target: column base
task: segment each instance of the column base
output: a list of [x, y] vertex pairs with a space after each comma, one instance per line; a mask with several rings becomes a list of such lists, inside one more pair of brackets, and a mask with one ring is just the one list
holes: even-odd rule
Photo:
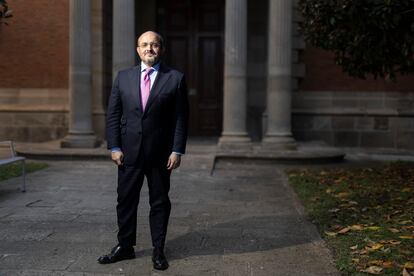
[[88, 133], [83, 134], [79, 133], [75, 134], [71, 134], [69, 133], [61, 142], [61, 148], [94, 148], [98, 147], [100, 143], [99, 142], [94, 134]]
[[235, 151], [239, 152], [241, 151], [245, 152], [246, 151], [250, 151], [253, 149], [253, 145], [250, 138], [247, 134], [248, 133], [234, 134], [229, 134], [223, 133], [223, 135], [219, 138], [218, 145], [219, 150], [226, 151]]
[[260, 151], [272, 151], [291, 150], [297, 150], [297, 144], [295, 140], [292, 136], [272, 136], [268, 135], [263, 138], [260, 149]]

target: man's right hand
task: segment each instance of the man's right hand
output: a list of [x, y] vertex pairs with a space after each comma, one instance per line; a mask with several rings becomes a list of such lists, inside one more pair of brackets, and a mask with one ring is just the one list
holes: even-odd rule
[[112, 160], [116, 163], [115, 164], [119, 166], [123, 164], [123, 157], [124, 157], [122, 152], [120, 151], [113, 151], [115, 152], [111, 152], [111, 156]]

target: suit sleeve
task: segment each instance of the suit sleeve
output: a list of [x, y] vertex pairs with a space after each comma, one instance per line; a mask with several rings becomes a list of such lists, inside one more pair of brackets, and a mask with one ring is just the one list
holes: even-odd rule
[[122, 105], [119, 87], [119, 73], [114, 82], [109, 100], [107, 111], [106, 124], [106, 130], [107, 148], [110, 149], [117, 147], [122, 149], [121, 143], [120, 128], [120, 122], [122, 114], [123, 114]]
[[177, 152], [183, 154], [185, 153], [186, 144], [188, 132], [189, 104], [188, 101], [188, 91], [184, 75], [182, 77], [178, 86], [178, 94], [176, 98], [175, 117], [175, 127], [174, 142], [172, 151]]

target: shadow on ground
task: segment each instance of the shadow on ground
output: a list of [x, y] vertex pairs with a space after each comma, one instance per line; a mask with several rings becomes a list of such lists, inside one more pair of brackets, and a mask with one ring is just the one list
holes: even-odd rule
[[[312, 242], [315, 238], [306, 233], [301, 226], [304, 222], [296, 217], [276, 216], [264, 216], [262, 217], [251, 217], [239, 220], [231, 221], [214, 225], [207, 228], [194, 230], [171, 240], [167, 241], [166, 250], [169, 259], [174, 260], [196, 256], [233, 254], [259, 252], [298, 245]], [[137, 257], [150, 256], [152, 252], [150, 248], [136, 252]]]

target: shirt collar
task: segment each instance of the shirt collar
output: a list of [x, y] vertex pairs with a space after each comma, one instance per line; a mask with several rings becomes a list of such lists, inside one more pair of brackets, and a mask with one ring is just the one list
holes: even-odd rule
[[[154, 71], [158, 72], [160, 67], [160, 62], [157, 63], [151, 67]], [[141, 72], [142, 72], [147, 68], [149, 67], [144, 63], [141, 60]]]

